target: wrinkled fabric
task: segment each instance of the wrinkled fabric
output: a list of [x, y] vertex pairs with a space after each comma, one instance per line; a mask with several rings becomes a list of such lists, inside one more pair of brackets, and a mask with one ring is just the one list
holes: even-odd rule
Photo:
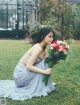
[[[28, 70], [24, 64], [20, 63], [19, 62], [15, 68], [13, 76], [14, 80], [0, 80], [0, 97], [9, 98], [11, 98], [13, 100], [20, 100], [31, 99], [33, 97], [37, 97], [46, 96], [50, 93], [55, 89], [55, 85], [51, 82], [51, 78], [50, 76], [48, 82], [47, 87], [44, 83], [43, 80], [45, 76], [44, 74], [35, 73], [30, 71], [31, 70]], [[44, 62], [44, 60], [41, 61], [35, 64], [35, 66], [40, 68], [44, 70], [46, 70], [48, 68], [48, 64], [47, 66]]]

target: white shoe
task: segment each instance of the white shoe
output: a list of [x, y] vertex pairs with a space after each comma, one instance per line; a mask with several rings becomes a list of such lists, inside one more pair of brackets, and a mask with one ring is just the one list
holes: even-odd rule
[[57, 84], [53, 82], [52, 84], [53, 84], [56, 88]]

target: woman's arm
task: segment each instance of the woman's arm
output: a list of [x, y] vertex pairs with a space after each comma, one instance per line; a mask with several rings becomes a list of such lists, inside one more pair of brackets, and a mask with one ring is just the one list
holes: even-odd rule
[[46, 48], [45, 52], [44, 56], [45, 54], [45, 58], [48, 57], [48, 52]]
[[38, 73], [46, 74], [50, 74], [51, 73], [51, 69], [44, 70], [39, 68], [35, 66], [34, 65], [34, 64], [39, 56], [42, 50], [40, 47], [36, 46], [33, 50], [33, 51], [26, 65], [27, 68], [31, 71]]

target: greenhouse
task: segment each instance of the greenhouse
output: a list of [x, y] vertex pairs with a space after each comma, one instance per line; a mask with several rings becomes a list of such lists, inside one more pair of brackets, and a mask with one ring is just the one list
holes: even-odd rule
[[36, 22], [37, 16], [37, 8], [35, 4], [36, 1], [34, 0], [0, 0], [0, 30], [10, 30], [17, 29], [17, 30], [21, 29], [25, 29], [27, 28], [27, 24], [29, 23], [34, 24], [35, 20]]

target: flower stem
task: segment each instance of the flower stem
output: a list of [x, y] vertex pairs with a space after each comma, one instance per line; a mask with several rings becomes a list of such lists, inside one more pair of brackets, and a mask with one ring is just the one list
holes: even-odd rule
[[51, 75], [45, 75], [44, 79], [43, 80], [44, 83], [47, 87], [49, 76]]

